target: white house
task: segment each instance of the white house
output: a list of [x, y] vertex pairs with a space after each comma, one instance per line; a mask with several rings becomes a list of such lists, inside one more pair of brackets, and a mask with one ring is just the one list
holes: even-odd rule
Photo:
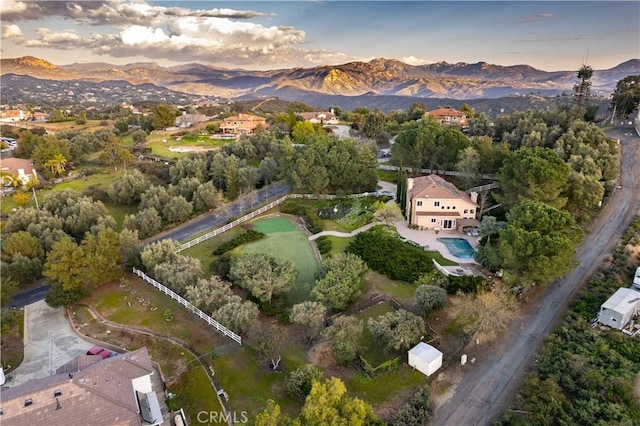
[[443, 353], [438, 350], [434, 347], [423, 342], [421, 342], [408, 351], [408, 364], [427, 376], [429, 376], [438, 370], [442, 365], [443, 357]]
[[640, 313], [640, 293], [628, 288], [619, 288], [609, 299], [602, 304], [597, 321], [600, 323], [616, 329], [621, 330], [626, 326], [633, 316]]

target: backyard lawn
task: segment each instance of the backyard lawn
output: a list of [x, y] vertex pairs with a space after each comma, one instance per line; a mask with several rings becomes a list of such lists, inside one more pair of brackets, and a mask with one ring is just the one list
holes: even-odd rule
[[291, 260], [296, 266], [298, 273], [294, 287], [288, 294], [287, 298], [290, 303], [294, 304], [311, 299], [310, 291], [315, 280], [319, 265], [307, 236], [300, 232], [295, 225], [289, 218], [282, 216], [277, 216], [256, 220], [253, 224], [256, 230], [263, 232], [268, 235], [264, 239], [242, 246], [242, 251], [253, 252], [262, 252]]

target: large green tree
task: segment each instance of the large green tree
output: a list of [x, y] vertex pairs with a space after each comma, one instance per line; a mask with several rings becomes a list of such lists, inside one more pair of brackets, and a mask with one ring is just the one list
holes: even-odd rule
[[278, 295], [283, 294], [290, 290], [296, 278], [297, 272], [294, 263], [287, 259], [275, 257], [264, 253], [242, 253], [233, 259], [229, 275], [233, 283], [245, 289], [262, 302], [270, 303], [274, 295]]
[[529, 148], [524, 146], [507, 158], [498, 175], [501, 189], [504, 195], [504, 202], [511, 206], [525, 200], [540, 201], [561, 209], [566, 203], [567, 199], [564, 193], [567, 189], [570, 169], [558, 154], [552, 150], [539, 147]]
[[612, 106], [616, 108], [616, 115], [619, 117], [625, 117], [632, 113], [635, 108], [637, 108], [640, 102], [640, 75], [630, 75], [617, 82], [615, 91], [614, 91], [611, 102]]
[[367, 324], [368, 328], [372, 335], [384, 348], [387, 352], [401, 351], [406, 350], [418, 342], [425, 332], [425, 323], [422, 318], [403, 309], [387, 313], [377, 318], [370, 318]]
[[164, 104], [159, 104], [153, 108], [152, 112], [153, 116], [152, 121], [152, 125], [154, 129], [163, 129], [175, 126], [175, 121], [178, 114], [177, 110], [174, 108]]
[[145, 192], [149, 187], [149, 183], [142, 173], [137, 170], [133, 170], [132, 172], [125, 174], [114, 179], [107, 191], [108, 194], [112, 201], [116, 203], [130, 205], [138, 204], [141, 198], [141, 194]]
[[524, 285], [545, 284], [568, 271], [572, 268], [572, 259], [577, 244], [582, 238], [583, 234], [570, 214], [538, 201], [527, 201], [512, 208], [507, 215], [507, 226], [500, 231], [499, 253], [502, 265], [512, 282]]
[[357, 255], [350, 253], [338, 253], [326, 259], [324, 263], [324, 273], [322, 277], [317, 280], [312, 291], [312, 296], [330, 310], [337, 311], [344, 310], [348, 305], [351, 302], [361, 294], [361, 290], [364, 282], [364, 273], [369, 269], [366, 265]]
[[324, 333], [325, 337], [331, 340], [331, 346], [335, 357], [339, 364], [347, 365], [354, 361], [358, 356], [358, 342], [361, 336], [363, 329], [361, 322], [356, 318], [352, 316], [343, 316], [341, 315], [333, 319], [331, 326], [326, 329]]

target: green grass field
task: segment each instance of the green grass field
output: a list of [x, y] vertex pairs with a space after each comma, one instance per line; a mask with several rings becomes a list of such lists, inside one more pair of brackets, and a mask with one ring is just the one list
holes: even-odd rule
[[255, 229], [266, 233], [267, 237], [259, 241], [246, 245], [242, 249], [249, 252], [262, 252], [291, 260], [297, 266], [298, 274], [294, 288], [288, 295], [288, 301], [293, 304], [312, 299], [310, 293], [319, 266], [308, 238], [297, 229], [294, 223], [284, 217], [274, 217], [259, 220], [254, 223]]
[[201, 148], [217, 148], [223, 146], [229, 140], [212, 138], [208, 135], [186, 136], [181, 136], [181, 140], [176, 140], [176, 132], [158, 131], [153, 131], [149, 137], [146, 146], [151, 149], [152, 155], [170, 159], [186, 156], [190, 152], [183, 152], [171, 151], [169, 147], [189, 147], [191, 146]]

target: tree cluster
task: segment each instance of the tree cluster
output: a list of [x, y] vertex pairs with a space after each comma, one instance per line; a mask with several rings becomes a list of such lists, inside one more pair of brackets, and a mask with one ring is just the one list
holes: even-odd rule
[[324, 135], [317, 135], [308, 139], [305, 146], [297, 148], [291, 157], [287, 172], [288, 179], [295, 192], [310, 193], [314, 194], [343, 192], [348, 193], [357, 193], [374, 190], [377, 183], [377, 162], [374, 148], [370, 145], [362, 143], [359, 144], [349, 139], [339, 139]]
[[314, 298], [332, 311], [342, 311], [354, 300], [361, 294], [361, 290], [364, 283], [364, 273], [369, 269], [366, 265], [357, 255], [349, 253], [338, 253], [327, 258], [324, 263], [321, 277], [317, 279], [313, 289], [311, 293]]
[[400, 308], [399, 310], [387, 313], [377, 318], [369, 318], [367, 326], [374, 339], [382, 344], [385, 351], [390, 352], [398, 352], [407, 350], [417, 343], [424, 336], [426, 328], [424, 320], [420, 317]]

